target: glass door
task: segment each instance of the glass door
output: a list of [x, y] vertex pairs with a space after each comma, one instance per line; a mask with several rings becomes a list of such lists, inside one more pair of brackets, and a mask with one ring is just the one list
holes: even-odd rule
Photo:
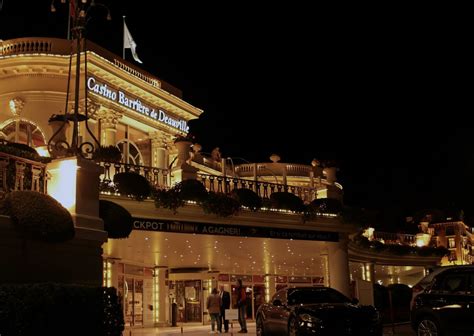
[[125, 326], [143, 326], [143, 280], [126, 277], [123, 283], [123, 296], [124, 312]]
[[178, 313], [177, 322], [202, 322], [202, 300], [201, 302], [202, 293], [201, 280], [188, 280], [184, 281], [176, 281], [174, 285], [175, 288], [176, 302], [178, 305]]

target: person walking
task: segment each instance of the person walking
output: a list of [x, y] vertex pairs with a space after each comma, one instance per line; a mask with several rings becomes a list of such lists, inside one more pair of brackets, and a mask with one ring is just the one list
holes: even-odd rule
[[211, 332], [215, 334], [215, 323], [217, 320], [217, 327], [218, 333], [222, 333], [222, 327], [220, 315], [221, 300], [220, 296], [219, 296], [216, 288], [214, 288], [209, 296], [208, 295], [206, 306], [209, 314], [211, 318]]
[[246, 316], [246, 310], [247, 300], [245, 287], [242, 284], [242, 280], [238, 278], [237, 283], [237, 298], [238, 316], [239, 322], [241, 329], [238, 333], [247, 333]]
[[226, 319], [225, 314], [225, 310], [230, 308], [230, 293], [224, 290], [224, 287], [221, 287], [220, 293], [221, 301], [221, 306], [220, 315], [222, 322], [224, 326], [224, 331], [227, 333], [229, 330], [229, 320]]

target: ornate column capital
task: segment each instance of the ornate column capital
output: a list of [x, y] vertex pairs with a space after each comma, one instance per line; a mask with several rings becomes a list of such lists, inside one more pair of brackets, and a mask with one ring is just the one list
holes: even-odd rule
[[94, 116], [96, 119], [100, 121], [102, 126], [107, 129], [107, 128], [111, 128], [115, 129], [118, 122], [121, 118], [122, 114], [113, 110], [107, 108], [101, 107], [96, 111], [96, 112]]
[[163, 132], [152, 132], [148, 134], [151, 141], [152, 146], [159, 148], [161, 148], [170, 149], [172, 142], [173, 144], [172, 137], [162, 133]]
[[[93, 101], [92, 100], [91, 98], [87, 98], [87, 102], [88, 116], [90, 117], [94, 117], [94, 116], [101, 107], [101, 106]], [[85, 99], [81, 99], [79, 103], [79, 110], [78, 108], [79, 113], [84, 114], [85, 114]]]

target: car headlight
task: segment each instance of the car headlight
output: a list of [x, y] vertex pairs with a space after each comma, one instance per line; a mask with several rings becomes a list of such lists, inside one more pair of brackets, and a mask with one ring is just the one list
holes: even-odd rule
[[304, 314], [299, 315], [300, 319], [304, 322], [309, 322], [318, 324], [322, 322], [322, 320], [313, 316], [312, 316], [309, 314], [304, 313]]

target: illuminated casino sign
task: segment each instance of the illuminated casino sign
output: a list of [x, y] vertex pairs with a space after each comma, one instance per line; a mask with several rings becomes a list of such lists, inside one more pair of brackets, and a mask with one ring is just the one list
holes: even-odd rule
[[158, 219], [138, 218], [133, 218], [133, 230], [152, 231], [182, 233], [195, 234], [218, 235], [240, 237], [255, 237], [266, 238], [289, 239], [299, 240], [328, 241], [336, 242], [340, 239], [337, 232], [320, 231], [276, 228], [264, 227], [253, 227], [236, 225], [218, 224], [175, 221], [170, 221]]
[[105, 98], [118, 103], [121, 105], [133, 110], [151, 119], [162, 123], [177, 129], [183, 132], [189, 132], [189, 127], [186, 121], [169, 116], [167, 113], [160, 109], [157, 109], [141, 102], [139, 98], [133, 98], [122, 91], [113, 89], [107, 86], [107, 84], [102, 84], [96, 81], [95, 77], [88, 77], [87, 86], [89, 90]]

